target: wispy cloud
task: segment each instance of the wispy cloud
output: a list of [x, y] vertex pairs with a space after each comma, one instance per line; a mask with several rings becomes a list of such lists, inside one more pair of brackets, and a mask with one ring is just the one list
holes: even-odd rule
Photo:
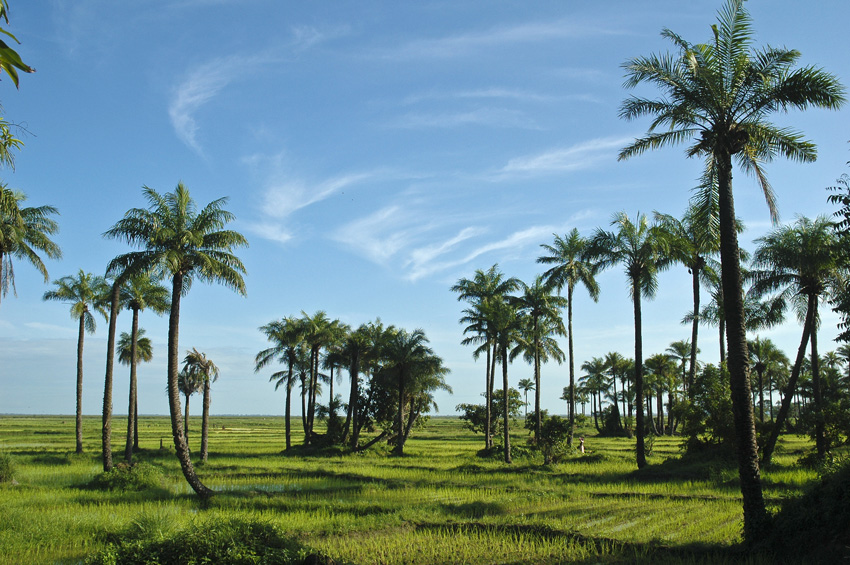
[[418, 94], [407, 97], [404, 101], [405, 104], [416, 104], [424, 101], [435, 100], [460, 99], [498, 99], [511, 100], [523, 102], [548, 102], [560, 100], [561, 97], [548, 95], [544, 95], [519, 89], [515, 89], [495, 87], [472, 90], [456, 91], [432, 91]]
[[539, 154], [514, 158], [498, 171], [496, 176], [531, 175], [566, 172], [591, 168], [603, 162], [612, 162], [616, 160], [617, 151], [624, 146], [633, 141], [633, 138], [600, 138], [580, 143], [569, 147], [553, 149]]
[[384, 55], [388, 58], [397, 58], [401, 59], [429, 57], [434, 58], [451, 58], [466, 54], [472, 51], [499, 46], [507, 46], [522, 43], [537, 43], [554, 39], [564, 39], [603, 35], [617, 34], [618, 32], [591, 25], [584, 25], [568, 20], [560, 20], [551, 22], [533, 22], [510, 26], [500, 26], [485, 30], [432, 39], [416, 40], [395, 48]]
[[216, 58], [189, 71], [174, 89], [168, 110], [170, 120], [178, 138], [197, 153], [203, 155], [202, 148], [198, 140], [199, 126], [195, 117], [198, 110], [219, 94], [232, 83], [243, 80], [247, 76], [255, 74], [268, 65], [283, 60], [287, 54], [297, 53], [306, 50], [327, 39], [340, 35], [341, 29], [325, 32], [312, 27], [303, 26], [291, 28], [291, 41], [283, 48], [254, 55], [234, 55]]
[[452, 128], [473, 125], [502, 128], [540, 129], [539, 125], [520, 111], [497, 108], [481, 108], [464, 112], [436, 114], [418, 113], [408, 114], [388, 123], [390, 127], [409, 129], [442, 128]]

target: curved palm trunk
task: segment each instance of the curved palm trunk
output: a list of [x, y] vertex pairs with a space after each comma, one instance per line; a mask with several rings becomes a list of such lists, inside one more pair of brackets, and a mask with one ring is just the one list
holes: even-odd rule
[[572, 325], [572, 315], [573, 285], [568, 285], [568, 299], [567, 303], [568, 319], [568, 346], [569, 368], [569, 393], [568, 408], [569, 426], [568, 445], [572, 446], [574, 434], [575, 422], [575, 412], [576, 398], [575, 381], [574, 358], [573, 332]]
[[123, 277], [118, 277], [113, 283], [111, 290], [110, 303], [110, 312], [108, 328], [107, 353], [104, 387], [103, 412], [102, 419], [102, 438], [103, 468], [105, 472], [112, 469], [113, 465], [111, 439], [112, 399], [115, 342], [117, 319], [119, 312], [120, 289], [124, 282]]
[[632, 282], [634, 310], [635, 348], [635, 387], [636, 411], [636, 436], [637, 440], [636, 453], [637, 465], [639, 469], [646, 466], [645, 444], [644, 437], [645, 433], [644, 428], [644, 408], [643, 377], [642, 354], [641, 306], [639, 282], [636, 276]]
[[80, 317], [77, 350], [76, 389], [76, 453], [79, 454], [83, 453], [83, 448], [82, 439], [83, 435], [82, 430], [82, 404], [83, 382], [83, 357], [85, 326], [84, 313]]
[[761, 484], [758, 453], [748, 371], [748, 355], [746, 339], [741, 272], [732, 187], [731, 153], [727, 151], [716, 156], [719, 193], [721, 276], [728, 353], [727, 364], [730, 375], [730, 386], [736, 436], [736, 447], [744, 513], [744, 540], [750, 543], [760, 539], [769, 526]]
[[504, 452], [504, 459], [505, 463], [512, 463], [511, 456], [509, 429], [509, 395], [508, 372], [507, 365], [508, 361], [507, 346], [503, 345], [501, 349], [504, 399], [503, 406], [503, 416]]
[[202, 422], [201, 449], [200, 457], [203, 462], [207, 462], [208, 452], [208, 441], [209, 419], [209, 410], [211, 398], [210, 385], [210, 381], [209, 377], [205, 377], [203, 395]]
[[137, 393], [137, 344], [138, 328], [139, 310], [134, 307], [131, 332], [131, 354], [129, 396], [127, 434], [125, 446], [124, 459], [128, 464], [132, 463], [133, 447], [135, 442]]
[[181, 292], [183, 285], [183, 275], [175, 274], [172, 280], [172, 295], [168, 335], [168, 395], [172, 433], [177, 457], [180, 463], [183, 474], [189, 485], [200, 497], [205, 498], [215, 493], [203, 484], [197, 476], [192, 463], [181, 416], [178, 385], [177, 381], [179, 361], [178, 357], [179, 319]]
[[796, 391], [797, 383], [806, 351], [814, 318], [814, 299], [811, 295], [808, 299], [806, 319], [803, 325], [803, 331], [801, 341], [792, 371], [788, 381], [787, 387], [769, 437], [763, 449], [763, 465], [769, 465], [780, 432], [787, 419]]

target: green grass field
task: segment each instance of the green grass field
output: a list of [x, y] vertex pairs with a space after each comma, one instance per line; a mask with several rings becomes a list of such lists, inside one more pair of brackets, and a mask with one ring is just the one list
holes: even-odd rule
[[[465, 430], [456, 418], [436, 418], [412, 435], [403, 458], [389, 456], [386, 449], [345, 456], [283, 456], [283, 420], [271, 417], [215, 417], [211, 419], [210, 462], [197, 468], [203, 481], [220, 492], [208, 502], [201, 503], [185, 484], [173, 451], [167, 417], [142, 417], [140, 422], [141, 460], [161, 469], [165, 477], [163, 488], [137, 492], [109, 492], [85, 487], [100, 471], [100, 418], [85, 419], [85, 455], [74, 455], [74, 418], [0, 416], [0, 450], [12, 456], [17, 485], [0, 484], [0, 563], [75, 563], [105, 546], [111, 535], [135, 529], [163, 534], [197, 521], [233, 517], [270, 522], [308, 547], [346, 563], [579, 563], [652, 562], [710, 563], [739, 561], [734, 548], [741, 535], [742, 515], [736, 468], [732, 463], [679, 461], [678, 438], [656, 438], [649, 467], [638, 472], [634, 463], [634, 439], [597, 437], [586, 429], [587, 452], [555, 465], [542, 466], [542, 457], [515, 456], [513, 465], [476, 456], [484, 439]], [[773, 510], [785, 497], [798, 495], [817, 475], [795, 463], [810, 446], [805, 438], [785, 436], [778, 450], [775, 464], [763, 473], [765, 493]], [[190, 444], [198, 450], [200, 421], [191, 421]], [[121, 432], [114, 437], [116, 462], [124, 455]], [[524, 431], [511, 440], [522, 446], [526, 439]], [[768, 557], [750, 557], [747, 562], [772, 562]]]

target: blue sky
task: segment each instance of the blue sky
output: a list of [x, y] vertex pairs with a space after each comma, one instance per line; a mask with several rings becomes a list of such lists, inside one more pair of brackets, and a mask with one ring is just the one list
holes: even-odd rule
[[[247, 267], [247, 299], [222, 288], [196, 284], [182, 305], [180, 347], [203, 350], [223, 371], [213, 390], [213, 414], [282, 414], [283, 394], [267, 382], [270, 372], [253, 373], [253, 356], [268, 345], [256, 328], [278, 317], [320, 310], [353, 326], [380, 317], [385, 323], [424, 330], [452, 372], [448, 380], [456, 393], [436, 397], [442, 413], [451, 413], [458, 402], [479, 402], [484, 370], [460, 344], [462, 307], [448, 288], [459, 279], [497, 262], [505, 273], [530, 282], [538, 272], [539, 246], [576, 227], [585, 235], [608, 224], [616, 211], [682, 214], [702, 166], [676, 147], [617, 163], [616, 152], [645, 131], [648, 121], [623, 122], [617, 112], [624, 97], [622, 63], [631, 57], [670, 50], [660, 33], [666, 26], [691, 41], [707, 41], [720, 3], [673, 0], [586, 2], [279, 2], [272, 0], [12, 1], [10, 29], [22, 43], [18, 52], [38, 72], [22, 76], [19, 91], [4, 75], [0, 90], [5, 118], [27, 128], [15, 170], [0, 171], [4, 182], [27, 193], [30, 205], [52, 204], [60, 209], [62, 260], [47, 262], [51, 280], [83, 269], [101, 274], [110, 258], [129, 249], [101, 235], [130, 208], [143, 206], [142, 184], [166, 192], [182, 180], [201, 205], [224, 195], [251, 247], [239, 253]], [[65, 305], [41, 301], [48, 287], [30, 265], [15, 264], [17, 296], [3, 299], [0, 315], [0, 413], [74, 413], [76, 326]], [[781, 161], [767, 165], [783, 221], [832, 212], [825, 188], [848, 168], [848, 109], [778, 115], [774, 122], [799, 129], [819, 146], [818, 162], [806, 165]], [[849, 81], [850, 64], [843, 45], [850, 8], [844, 0], [826, 0], [804, 6], [793, 0], [753, 0], [747, 3], [755, 22], [757, 44], [783, 45], [802, 51], [801, 65], [815, 64]], [[624, 272], [615, 268], [600, 275], [601, 297], [596, 305], [580, 292], [574, 311], [577, 362], [615, 350], [632, 357], [632, 316]], [[690, 282], [684, 267], [675, 267], [660, 277], [658, 298], [644, 307], [644, 352], [647, 357], [690, 335], [679, 322], [690, 306]], [[154, 361], [140, 368], [140, 413], [164, 413], [166, 320], [144, 312], [140, 322], [154, 342]], [[740, 242], [747, 248], [771, 227], [766, 205], [753, 180], [735, 172], [736, 210], [748, 228]], [[102, 403], [106, 323], [100, 319], [97, 334], [86, 337], [84, 413], [98, 414]], [[561, 391], [569, 379], [566, 365], [543, 367], [543, 407], [562, 413]], [[794, 320], [764, 333], [792, 355], [799, 339], [799, 326]], [[716, 329], [702, 329], [702, 361], [718, 361]], [[115, 382], [115, 413], [126, 413], [127, 370], [121, 367]], [[823, 351], [832, 347], [836, 317], [826, 312], [820, 337]], [[531, 376], [531, 367], [518, 361], [510, 369], [510, 382]], [[129, 331], [130, 315], [119, 318], [119, 331]], [[347, 391], [346, 374], [338, 390]]]

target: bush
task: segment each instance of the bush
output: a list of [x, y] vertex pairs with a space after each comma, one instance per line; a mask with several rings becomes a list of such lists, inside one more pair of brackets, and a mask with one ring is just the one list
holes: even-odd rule
[[539, 442], [539, 446], [544, 456], [544, 464], [556, 463], [565, 457], [568, 451], [567, 441], [570, 435], [570, 429], [569, 420], [558, 416], [552, 416], [543, 421], [541, 428], [541, 432]]
[[139, 491], [163, 488], [163, 477], [161, 471], [156, 467], [146, 463], [140, 462], [130, 465], [123, 463], [119, 463], [110, 471], [97, 474], [88, 485], [91, 489], [118, 491]]
[[209, 519], [205, 521], [197, 521], [185, 528], [167, 536], [139, 539], [134, 532], [128, 532], [99, 552], [88, 557], [84, 563], [91, 565], [140, 565], [154, 563], [163, 565], [197, 563], [213, 563], [223, 565], [261, 565], [301, 563], [308, 552], [297, 542], [284, 536], [271, 524], [259, 521], [253, 521]]
[[10, 455], [4, 452], [0, 452], [0, 483], [12, 482], [14, 473], [14, 464]]

